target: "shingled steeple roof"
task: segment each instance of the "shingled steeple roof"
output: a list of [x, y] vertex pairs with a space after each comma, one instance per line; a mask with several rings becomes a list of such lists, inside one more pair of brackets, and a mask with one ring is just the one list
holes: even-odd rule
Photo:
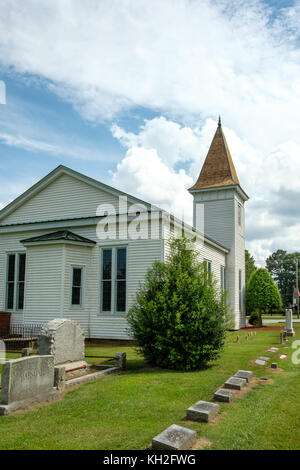
[[239, 185], [239, 181], [224, 134], [222, 129], [220, 117], [219, 119], [218, 126], [214, 136], [200, 174], [197, 181], [189, 190], [190, 191], [198, 190], [208, 188], [220, 187], [224, 186]]

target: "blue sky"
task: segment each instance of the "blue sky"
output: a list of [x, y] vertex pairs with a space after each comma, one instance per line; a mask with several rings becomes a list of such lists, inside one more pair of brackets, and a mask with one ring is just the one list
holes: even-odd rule
[[[180, 216], [191, 217], [191, 199], [186, 189], [197, 178], [214, 132], [218, 115], [222, 115], [223, 126], [242, 185], [251, 197], [247, 212], [247, 245], [260, 264], [275, 249], [299, 250], [298, 227], [294, 211], [288, 201], [300, 201], [299, 184], [294, 169], [300, 161], [299, 113], [300, 103], [300, 50], [299, 46], [300, 2], [290, 0], [246, 1], [172, 0], [146, 2], [135, 0], [93, 0], [27, 1], [25, 6], [16, 0], [2, 0], [0, 16], [0, 79], [6, 84], [6, 104], [0, 104], [0, 207], [8, 203], [58, 165], [62, 164], [150, 201], [165, 207]], [[285, 181], [289, 182], [287, 195]]]

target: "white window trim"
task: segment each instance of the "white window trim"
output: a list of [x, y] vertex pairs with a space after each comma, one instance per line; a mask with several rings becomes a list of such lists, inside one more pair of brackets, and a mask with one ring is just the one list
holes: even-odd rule
[[221, 288], [224, 293], [226, 290], [226, 267], [223, 265], [221, 265], [220, 268], [221, 284]]
[[[25, 307], [25, 295], [26, 275], [27, 255], [25, 261], [25, 271], [24, 286], [24, 290], [23, 309], [18, 309], [18, 288], [19, 280], [18, 282], [19, 266], [19, 259], [21, 254], [26, 254], [26, 250], [12, 250], [6, 252], [5, 270], [4, 287], [5, 310], [9, 312], [15, 312], [20, 313], [24, 311]], [[7, 308], [8, 296], [8, 269], [9, 265], [8, 261], [9, 255], [16, 255], [15, 262], [14, 285], [13, 309]]]
[[[212, 261], [208, 259], [205, 258], [204, 261], [206, 264], [206, 268], [208, 272], [212, 273]], [[208, 262], [210, 265], [210, 269], [208, 269]]]
[[[105, 315], [109, 316], [114, 315], [121, 316], [125, 316], [128, 312], [128, 243], [123, 243], [119, 244], [115, 243], [111, 243], [100, 247], [100, 273], [98, 286], [99, 292], [99, 314], [105, 316]], [[126, 288], [125, 292], [126, 298], [126, 302], [125, 311], [120, 312], [116, 310], [116, 281], [117, 283], [116, 276], [117, 254], [117, 248], [126, 248]], [[102, 308], [102, 260], [103, 259], [102, 252], [106, 249], [112, 249], [112, 275], [111, 280], [112, 284], [111, 301], [111, 311], [103, 311]]]
[[[79, 265], [71, 264], [70, 269], [70, 296], [69, 301], [71, 310], [72, 309], [83, 309], [85, 304], [85, 290], [86, 270], [86, 265]], [[73, 280], [73, 270], [75, 269], [80, 269], [82, 270], [81, 283], [81, 287], [80, 304], [72, 304], [72, 300]]]

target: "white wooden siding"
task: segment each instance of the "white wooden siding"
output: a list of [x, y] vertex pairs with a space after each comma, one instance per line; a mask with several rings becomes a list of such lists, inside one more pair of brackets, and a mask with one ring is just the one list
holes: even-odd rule
[[63, 174], [39, 192], [8, 216], [1, 220], [1, 224], [8, 224], [32, 221], [52, 219], [67, 218], [95, 215], [98, 205], [103, 204], [113, 204], [118, 210], [118, 198], [112, 194], [96, 188], [69, 175]]

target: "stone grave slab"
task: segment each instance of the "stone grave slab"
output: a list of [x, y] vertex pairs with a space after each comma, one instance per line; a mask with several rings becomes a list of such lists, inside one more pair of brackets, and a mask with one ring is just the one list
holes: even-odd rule
[[271, 363], [271, 368], [276, 369], [278, 368], [278, 364], [276, 363]]
[[259, 356], [259, 359], [265, 361], [269, 361], [270, 359], [270, 357], [264, 356]]
[[29, 356], [4, 362], [2, 374], [2, 390], [0, 406], [0, 415], [4, 415], [19, 409], [25, 409], [32, 404], [50, 401], [62, 395], [58, 390], [54, 389], [54, 361], [53, 356]]
[[286, 359], [287, 357], [287, 355], [280, 355], [280, 359]]
[[232, 376], [234, 377], [229, 378], [226, 382], [225, 381], [224, 387], [228, 389], [240, 390], [246, 385], [247, 381], [246, 379]]
[[266, 361], [260, 359], [256, 359], [255, 362], [255, 364], [264, 366], [265, 364], [266, 366]]
[[152, 449], [157, 450], [187, 450], [191, 448], [196, 441], [196, 432], [184, 427], [173, 424], [152, 439]]
[[271, 348], [267, 350], [267, 352], [276, 353], [277, 352], [279, 348], [273, 347], [271, 347]]
[[214, 403], [203, 401], [199, 401], [187, 409], [186, 416], [187, 419], [193, 421], [199, 421], [210, 422], [217, 414], [219, 410], [219, 405]]
[[242, 370], [238, 370], [239, 371], [233, 376], [236, 377], [242, 378], [247, 380], [247, 382], [251, 381], [253, 377], [253, 373], [252, 371]]
[[231, 402], [234, 397], [234, 392], [228, 389], [221, 388], [217, 390], [214, 395], [214, 400], [222, 402]]
[[81, 361], [85, 359], [84, 344], [84, 334], [83, 330], [79, 324], [72, 320], [59, 318], [61, 319], [55, 319], [44, 325], [38, 338], [38, 355], [54, 355], [54, 365], [63, 364], [70, 362]]

